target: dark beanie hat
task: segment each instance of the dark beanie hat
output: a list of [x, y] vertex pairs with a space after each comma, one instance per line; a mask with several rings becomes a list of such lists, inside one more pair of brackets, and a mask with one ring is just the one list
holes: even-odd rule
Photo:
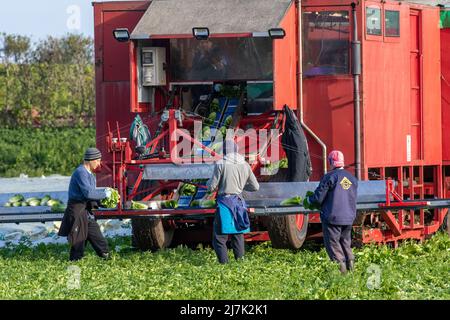
[[85, 153], [84, 158], [85, 161], [90, 161], [100, 159], [102, 156], [100, 151], [96, 148], [88, 148]]

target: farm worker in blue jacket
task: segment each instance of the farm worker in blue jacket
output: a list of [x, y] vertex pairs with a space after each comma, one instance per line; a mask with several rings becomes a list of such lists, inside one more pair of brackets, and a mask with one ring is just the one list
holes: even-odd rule
[[84, 159], [84, 163], [79, 166], [73, 173], [70, 180], [68, 194], [68, 203], [58, 235], [67, 237], [71, 246], [70, 253], [70, 260], [75, 261], [81, 259], [84, 255], [85, 244], [89, 241], [98, 255], [103, 258], [108, 258], [109, 250], [107, 242], [101, 232], [100, 228], [91, 212], [92, 207], [97, 203], [95, 202], [111, 196], [111, 188], [96, 188], [96, 179], [94, 172], [101, 166], [101, 152], [95, 148], [90, 148], [85, 152]]
[[322, 223], [323, 237], [326, 250], [331, 260], [339, 263], [341, 272], [346, 274], [347, 270], [352, 270], [354, 265], [354, 257], [351, 247], [351, 237], [352, 225], [356, 215], [356, 204], [358, 181], [351, 173], [344, 169], [344, 155], [339, 151], [334, 150], [329, 154], [328, 159], [331, 171], [322, 178], [319, 185], [312, 195], [305, 198], [305, 206], [316, 205], [320, 205], [320, 215]]
[[215, 164], [212, 178], [208, 182], [208, 192], [213, 192], [218, 190], [217, 202], [218, 206], [214, 221], [213, 232], [213, 246], [218, 258], [219, 263], [224, 264], [228, 262], [227, 246], [226, 246], [229, 236], [231, 236], [231, 243], [235, 259], [239, 259], [243, 257], [245, 252], [244, 233], [249, 232], [250, 224], [246, 205], [244, 199], [240, 198], [243, 190], [250, 191], [255, 191], [259, 190], [259, 184], [249, 165], [243, 156], [238, 153], [238, 147], [233, 140], [227, 139], [223, 145], [223, 158]]

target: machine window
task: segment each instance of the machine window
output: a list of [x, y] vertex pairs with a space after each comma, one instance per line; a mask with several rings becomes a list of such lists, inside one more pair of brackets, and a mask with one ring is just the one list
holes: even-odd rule
[[313, 12], [303, 12], [303, 19], [304, 26], [303, 31], [303, 76], [309, 76], [344, 74], [348, 74], [349, 70], [349, 50], [350, 32], [349, 11], [315, 11]]
[[388, 37], [399, 37], [400, 35], [400, 26], [399, 11], [391, 10], [386, 10], [385, 13], [385, 35]]
[[370, 7], [366, 7], [366, 33], [369, 35], [382, 35], [381, 22], [381, 9], [379, 8]]
[[261, 113], [266, 112], [271, 110], [273, 106], [273, 93], [274, 91], [273, 86], [273, 82], [248, 82], [246, 90], [247, 95], [246, 108], [248, 113]]
[[269, 38], [212, 38], [207, 40], [185, 39], [170, 39], [170, 77], [172, 82], [197, 81], [269, 80], [273, 80], [273, 41]]

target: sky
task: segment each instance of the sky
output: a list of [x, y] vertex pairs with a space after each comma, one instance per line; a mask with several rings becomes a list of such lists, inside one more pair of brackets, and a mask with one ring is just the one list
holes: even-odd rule
[[[93, 15], [92, 0], [0, 0], [0, 33], [2, 32], [32, 36], [35, 41], [48, 35], [59, 36], [69, 33], [81, 33], [85, 35], [92, 36], [94, 27], [93, 20]], [[439, 2], [446, 2], [450, 3], [450, 0], [440, 0]], [[104, 0], [96, 0], [96, 2], [104, 2]], [[118, 0], [108, 0], [111, 1], [120, 1]]]
[[[5, 32], [9, 34], [18, 34], [31, 36], [33, 40], [42, 39], [49, 35], [54, 36], [60, 36], [69, 33], [76, 33], [94, 37], [93, 36], [94, 25], [93, 20], [93, 9], [91, 0], [0, 0], [0, 33]], [[98, 0], [95, 2], [103, 2], [102, 0]]]

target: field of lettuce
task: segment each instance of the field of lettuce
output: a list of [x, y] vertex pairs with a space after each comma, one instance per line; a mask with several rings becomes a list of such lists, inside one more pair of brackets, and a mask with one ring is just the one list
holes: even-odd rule
[[81, 163], [84, 152], [88, 147], [95, 146], [95, 128], [45, 128], [41, 129], [33, 128], [22, 128], [12, 129], [0, 128], [0, 177], [17, 177], [23, 173], [31, 177], [39, 177], [43, 175], [47, 176], [53, 174], [70, 175], [79, 163]]
[[0, 249], [0, 299], [204, 299], [401, 299], [450, 299], [450, 239], [447, 234], [440, 233], [422, 244], [407, 242], [395, 250], [386, 246], [368, 246], [355, 250], [357, 259], [355, 271], [345, 276], [340, 275], [335, 265], [329, 261], [322, 246], [316, 243], [308, 243], [299, 251], [271, 249], [270, 243], [248, 246], [245, 260], [224, 265], [218, 265], [213, 249], [200, 247], [195, 250], [180, 247], [154, 253], [133, 251], [129, 237], [120, 237], [109, 240], [112, 251], [112, 258], [106, 261], [100, 260], [90, 248], [85, 258], [74, 264], [68, 261], [68, 245], [42, 245], [32, 248], [24, 244]]

